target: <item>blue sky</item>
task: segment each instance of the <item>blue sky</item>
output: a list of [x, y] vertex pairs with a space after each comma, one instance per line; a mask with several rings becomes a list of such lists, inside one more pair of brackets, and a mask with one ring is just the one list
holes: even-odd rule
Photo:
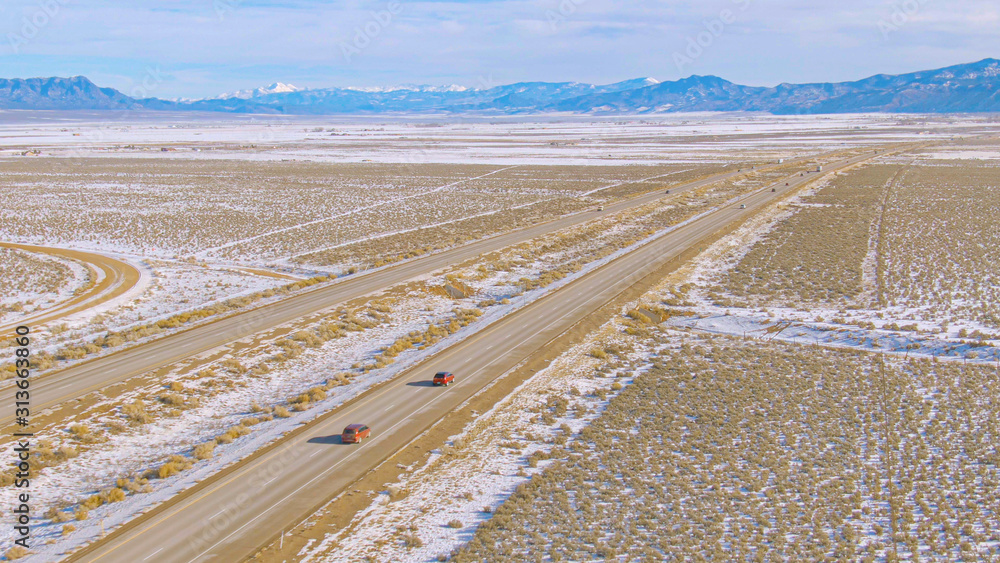
[[369, 1], [147, 0], [4, 0], [0, 7], [0, 77], [86, 76], [102, 86], [111, 86], [131, 95], [163, 97], [205, 97], [280, 81], [304, 87], [452, 84], [477, 87], [531, 80], [606, 83], [644, 76], [670, 81], [693, 74], [714, 74], [742, 84], [851, 80], [878, 73], [901, 73], [1000, 56], [1000, 7], [995, 0], [841, 0], [837, 2], [754, 0], [613, 1], [609, 0], [373, 0]]

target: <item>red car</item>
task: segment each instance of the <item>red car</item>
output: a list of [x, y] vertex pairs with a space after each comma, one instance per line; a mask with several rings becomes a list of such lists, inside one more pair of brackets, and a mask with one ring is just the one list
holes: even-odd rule
[[370, 428], [362, 424], [351, 424], [345, 428], [342, 434], [342, 443], [361, 443], [363, 439], [369, 438], [371, 432]]
[[438, 372], [433, 379], [433, 385], [437, 386], [441, 385], [446, 386], [454, 381], [454, 375], [449, 372]]

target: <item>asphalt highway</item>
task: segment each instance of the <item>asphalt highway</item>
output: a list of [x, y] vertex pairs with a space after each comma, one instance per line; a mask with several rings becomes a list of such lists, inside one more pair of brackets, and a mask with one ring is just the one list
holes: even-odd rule
[[[819, 177], [817, 173], [781, 181], [749, 196], [692, 221], [562, 287], [415, 366], [346, 407], [323, 416], [285, 439], [284, 443], [169, 506], [154, 510], [146, 521], [121, 529], [70, 559], [82, 561], [230, 562], [242, 560], [257, 550], [280, 530], [289, 529], [375, 466], [532, 353], [541, 348], [638, 281], [682, 253], [701, 244], [714, 233], [750, 215], [770, 201]], [[338, 434], [350, 423], [365, 423], [373, 429], [372, 437], [360, 445], [341, 445]], [[429, 382], [434, 372], [444, 370], [456, 373], [456, 383], [446, 388], [432, 387]], [[870, 155], [839, 162], [828, 167], [828, 173], [868, 159]]]
[[[605, 206], [603, 211], [586, 211], [415, 259], [367, 273], [345, 277], [336, 282], [297, 294], [289, 298], [176, 333], [116, 353], [77, 364], [32, 381], [32, 411], [39, 412], [129, 378], [178, 362], [183, 359], [311, 314], [335, 307], [340, 304], [505, 247], [518, 244], [558, 230], [666, 197], [660, 190], [649, 194]], [[669, 186], [672, 195], [745, 174], [733, 171], [714, 175], [693, 182]], [[0, 404], [13, 404], [14, 387], [10, 386], [0, 391]], [[0, 418], [0, 427], [9, 424], [14, 418], [8, 409]]]

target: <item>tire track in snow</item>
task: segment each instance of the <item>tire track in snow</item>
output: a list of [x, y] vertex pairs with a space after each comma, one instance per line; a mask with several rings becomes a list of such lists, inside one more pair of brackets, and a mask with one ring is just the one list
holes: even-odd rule
[[384, 238], [395, 235], [418, 231], [425, 229], [443, 226], [463, 221], [497, 214], [503, 211], [509, 211], [519, 209], [553, 201], [558, 198], [550, 198], [527, 203], [516, 206], [503, 208], [462, 217], [430, 225], [424, 225], [401, 230], [393, 231], [356, 239], [326, 247], [307, 251], [302, 253], [291, 256], [285, 261], [291, 261], [297, 258], [328, 251], [358, 243]]
[[274, 235], [300, 229], [358, 213], [375, 209], [382, 206], [407, 200], [426, 196], [460, 184], [484, 178], [518, 166], [514, 164], [477, 177], [462, 179], [424, 192], [383, 201], [367, 206], [356, 208], [346, 212], [310, 221], [289, 227], [275, 230], [200, 251], [194, 255], [203, 259], [212, 253]]
[[685, 169], [687, 170], [682, 170], [654, 176], [637, 180], [632, 180], [624, 181], [606, 186], [600, 187], [583, 193], [578, 197], [585, 197], [601, 191], [629, 184], [646, 182], [647, 181], [679, 174], [690, 171], [695, 169]]

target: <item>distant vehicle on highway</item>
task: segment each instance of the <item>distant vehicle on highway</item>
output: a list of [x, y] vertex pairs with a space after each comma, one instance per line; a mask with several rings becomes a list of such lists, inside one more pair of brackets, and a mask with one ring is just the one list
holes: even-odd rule
[[604, 206], [598, 206], [595, 210], [599, 212], [604, 211]]
[[342, 434], [342, 443], [360, 443], [365, 439], [370, 438], [371, 429], [367, 426], [363, 424], [351, 424], [345, 428]]
[[776, 191], [776, 188], [772, 188], [771, 191], [773, 193], [777, 192]]
[[449, 372], [438, 372], [433, 378], [433, 386], [446, 386], [454, 381], [454, 375]]
[[670, 190], [669, 189], [665, 191], [666, 192], [664, 193], [669, 195], [670, 194]]
[[746, 205], [745, 204], [741, 204], [740, 207], [740, 209], [746, 209]]

